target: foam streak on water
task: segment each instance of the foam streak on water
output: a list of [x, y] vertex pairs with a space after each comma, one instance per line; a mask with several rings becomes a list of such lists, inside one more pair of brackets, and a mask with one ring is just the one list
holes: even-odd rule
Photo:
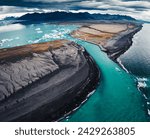
[[129, 72], [122, 63], [120, 59], [118, 57], [117, 61], [122, 68], [123, 69], [128, 73], [129, 73]]
[[150, 24], [143, 24], [143, 26], [142, 30], [137, 33], [133, 38], [133, 43], [131, 47], [119, 58], [122, 64], [129, 72], [135, 76], [137, 83], [137, 87], [140, 91], [145, 99], [145, 103], [147, 104], [147, 109], [149, 116], [150, 114], [150, 110], [149, 112], [150, 106], [149, 107], [150, 99], [150, 41], [149, 37], [150, 31]]

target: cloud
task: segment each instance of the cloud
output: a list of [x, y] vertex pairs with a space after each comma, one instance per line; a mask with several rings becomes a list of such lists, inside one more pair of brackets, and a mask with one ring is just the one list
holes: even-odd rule
[[66, 2], [71, 1], [72, 2], [74, 0], [50, 0], [52, 1], [48, 0], [25, 0], [23, 1], [30, 2], [39, 2], [46, 3], [59, 2]]
[[59, 10], [57, 9], [64, 10], [78, 10], [97, 11], [101, 13], [107, 13], [111, 14], [114, 13], [119, 14], [128, 15], [141, 19], [145, 19], [150, 21], [150, 0], [83, 0], [85, 1], [81, 0], [20, 0], [18, 3], [18, 0], [0, 0], [0, 5], [1, 5], [5, 6], [6, 7], [2, 7], [0, 6], [0, 11], [1, 15], [0, 16], [5, 13], [5, 14], [10, 12], [10, 13], [29, 12], [37, 11], [38, 12], [54, 10]]
[[126, 2], [119, 0], [114, 0], [98, 1], [94, 0], [92, 1], [88, 0], [86, 1], [82, 1], [78, 3], [78, 6], [81, 6], [85, 8], [92, 7], [93, 9], [106, 8], [109, 10], [112, 9], [124, 9], [129, 10], [127, 9], [131, 10], [129, 9], [138, 10], [135, 8], [139, 7], [144, 9], [142, 10], [149, 9], [150, 11], [150, 2], [146, 1], [126, 1]]
[[21, 30], [26, 27], [20, 24], [11, 24], [13, 25], [0, 26], [0, 33], [13, 31], [20, 30]]

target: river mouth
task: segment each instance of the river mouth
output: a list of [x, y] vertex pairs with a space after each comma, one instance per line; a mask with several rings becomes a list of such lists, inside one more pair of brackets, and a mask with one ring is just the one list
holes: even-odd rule
[[[1, 48], [12, 47], [17, 44], [17, 46], [30, 43], [35, 43], [44, 41], [48, 41], [58, 39], [65, 39], [72, 40], [79, 44], [83, 46], [96, 62], [102, 73], [101, 80], [100, 79], [101, 84], [97, 88], [95, 92], [80, 108], [63, 120], [64, 121], [95, 121], [93, 122], [100, 121], [110, 121], [117, 122], [124, 121], [128, 122], [133, 121], [137, 122], [138, 121], [149, 121], [149, 119], [145, 105], [145, 101], [142, 95], [136, 86], [135, 78], [131, 75], [127, 73], [122, 69], [115, 63], [107, 57], [106, 53], [102, 52], [99, 47], [93, 44], [73, 38], [68, 34], [72, 31], [78, 28], [78, 25], [54, 25], [42, 24], [36, 25], [32, 24], [34, 25], [29, 25], [19, 30], [7, 32], [3, 33], [0, 37], [2, 41], [1, 44]], [[28, 34], [32, 34], [29, 36]]]

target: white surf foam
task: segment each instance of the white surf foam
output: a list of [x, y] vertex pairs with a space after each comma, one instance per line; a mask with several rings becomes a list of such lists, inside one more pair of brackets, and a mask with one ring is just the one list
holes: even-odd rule
[[42, 30], [39, 28], [34, 29], [37, 31]]
[[117, 61], [122, 68], [128, 73], [129, 73], [129, 72], [122, 63], [120, 59], [118, 57]]
[[147, 84], [144, 82], [138, 82], [138, 85], [137, 85], [140, 89], [142, 87], [143, 88], [147, 87]]
[[115, 67], [115, 70], [119, 72], [121, 72], [121, 70], [117, 67]]
[[148, 108], [148, 114], [150, 117], [150, 110]]

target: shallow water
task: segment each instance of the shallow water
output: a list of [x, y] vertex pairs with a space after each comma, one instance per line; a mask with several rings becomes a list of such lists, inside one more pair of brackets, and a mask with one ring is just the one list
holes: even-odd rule
[[133, 76], [127, 73], [123, 70], [115, 63], [108, 58], [106, 54], [101, 51], [98, 47], [92, 44], [83, 42], [77, 42], [80, 44], [86, 48], [86, 49], [92, 56], [95, 60], [99, 67], [101, 71], [101, 79], [100, 84], [97, 89], [96, 91], [82, 107], [69, 117], [66, 121], [146, 121], [149, 119], [148, 118], [145, 106], [144, 107], [145, 102], [142, 97], [141, 94], [136, 87], [135, 80]]
[[36, 25], [28, 25], [18, 29], [14, 30], [9, 30], [5, 31], [2, 27], [0, 34], [0, 48], [5, 48], [17, 46], [26, 44], [35, 43], [53, 40], [58, 39], [66, 39], [73, 40], [82, 45], [90, 54], [93, 57], [101, 71], [101, 76], [100, 83], [95, 92], [83, 105], [68, 117], [62, 121], [150, 121], [147, 111], [146, 102], [141, 92], [137, 89], [136, 78], [132, 74], [128, 74], [115, 63], [109, 59], [105, 53], [101, 51], [99, 47], [93, 44], [88, 43], [80, 40], [71, 38], [68, 34], [79, 26], [73, 25], [59, 25], [39, 24]]
[[42, 42], [49, 41], [53, 40], [66, 38], [67, 34], [68, 34], [73, 30], [77, 28], [78, 27], [74, 25], [68, 26], [62, 25], [58, 25], [40, 24], [33, 24], [25, 26], [20, 24], [13, 24], [11, 25], [5, 26], [1, 26], [0, 29], [0, 48], [8, 48], [12, 47], [17, 46], [28, 44], [37, 43]]

